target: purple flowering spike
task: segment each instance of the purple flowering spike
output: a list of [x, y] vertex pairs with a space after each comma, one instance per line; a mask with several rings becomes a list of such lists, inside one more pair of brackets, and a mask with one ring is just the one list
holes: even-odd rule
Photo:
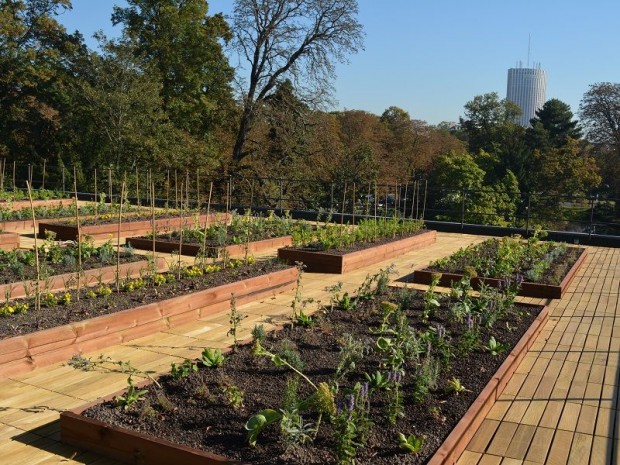
[[469, 313], [468, 312], [466, 321], [467, 325], [469, 331], [473, 330], [474, 324], [474, 320], [471, 314]]
[[346, 396], [346, 398], [348, 403], [347, 406], [348, 411], [351, 412], [354, 410], [355, 406], [355, 399], [353, 395], [351, 394], [350, 394]]

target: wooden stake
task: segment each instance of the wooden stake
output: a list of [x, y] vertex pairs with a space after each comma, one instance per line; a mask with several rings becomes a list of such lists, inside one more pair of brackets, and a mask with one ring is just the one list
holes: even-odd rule
[[37, 236], [37, 229], [35, 211], [33, 203], [31, 186], [29, 182], [27, 182], [27, 187], [32, 216], [34, 235], [35, 264], [36, 266], [36, 277], [35, 300], [35, 310], [38, 311], [41, 309], [40, 280], [40, 265], [38, 249]]
[[120, 251], [121, 233], [122, 213], [123, 199], [125, 194], [126, 176], [125, 174], [122, 181], [121, 190], [121, 198], [119, 204], [118, 226], [117, 231], [117, 252], [116, 275], [116, 288], [118, 294], [120, 291]]
[[77, 232], [78, 249], [77, 266], [77, 284], [76, 301], [80, 302], [79, 301], [80, 292], [81, 284], [82, 260], [81, 251], [82, 250], [81, 245], [82, 240], [81, 235], [79, 212], [78, 200], [77, 191], [77, 179], [76, 168], [74, 165], [74, 191], [75, 213]]

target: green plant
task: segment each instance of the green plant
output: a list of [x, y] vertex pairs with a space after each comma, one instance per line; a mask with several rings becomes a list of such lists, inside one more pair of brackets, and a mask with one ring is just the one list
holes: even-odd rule
[[238, 387], [233, 385], [225, 385], [222, 392], [225, 398], [228, 403], [233, 409], [238, 410], [243, 407], [244, 398], [244, 394], [242, 390]]
[[403, 449], [408, 453], [418, 453], [423, 446], [424, 442], [424, 437], [419, 437], [412, 435], [407, 436], [402, 433], [398, 433], [399, 441], [399, 446]]
[[364, 372], [364, 376], [369, 384], [369, 389], [372, 391], [386, 389], [389, 387], [389, 374], [379, 371], [374, 372], [376, 373], [369, 374]]
[[399, 418], [404, 416], [404, 399], [401, 390], [403, 375], [402, 371], [396, 371], [388, 373], [388, 392], [387, 413], [387, 419], [390, 424], [395, 425], [398, 419]]
[[463, 392], [468, 391], [458, 378], [454, 377], [452, 377], [449, 381], [448, 379], [447, 391], [454, 394], [458, 395]]
[[236, 298], [233, 292], [231, 295], [230, 306], [229, 319], [230, 327], [227, 333], [228, 336], [232, 336], [233, 340], [232, 351], [235, 352], [238, 350], [238, 333], [241, 327], [241, 322], [246, 316], [238, 312], [236, 305]]
[[172, 378], [175, 380], [179, 380], [188, 376], [193, 372], [196, 372], [198, 369], [197, 364], [187, 358], [181, 365], [176, 365], [176, 363], [171, 363], [171, 369], [170, 373]]
[[143, 400], [145, 395], [149, 392], [145, 389], [137, 389], [134, 384], [132, 380], [131, 374], [127, 379], [128, 388], [125, 394], [120, 396], [116, 397], [115, 401], [118, 406], [122, 406], [126, 411], [138, 402]]
[[220, 349], [205, 348], [201, 354], [201, 360], [203, 364], [207, 367], [214, 368], [222, 366], [225, 361], [225, 357]]
[[341, 380], [349, 373], [356, 369], [359, 363], [363, 358], [365, 354], [369, 351], [364, 342], [352, 336], [351, 334], [345, 333], [339, 338], [340, 352], [339, 361], [337, 367], [336, 366], [335, 380]]
[[423, 298], [424, 302], [423, 317], [423, 321], [427, 321], [434, 316], [436, 311], [440, 306], [439, 297], [435, 290], [441, 278], [441, 274], [433, 273], [429, 287], [424, 294]]
[[494, 336], [491, 336], [488, 342], [484, 348], [488, 351], [491, 355], [496, 356], [501, 354], [507, 350], [508, 346], [497, 341]]
[[367, 434], [373, 424], [369, 417], [370, 409], [370, 403], [368, 385], [357, 383], [352, 391], [345, 395], [333, 420], [334, 427], [336, 431], [336, 439], [335, 450], [339, 464], [354, 464], [358, 448], [363, 447], [367, 439]]

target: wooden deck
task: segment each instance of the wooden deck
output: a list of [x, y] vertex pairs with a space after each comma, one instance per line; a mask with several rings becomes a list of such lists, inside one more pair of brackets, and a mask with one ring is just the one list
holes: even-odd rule
[[[514, 464], [612, 464], [617, 463], [619, 441], [618, 414], [618, 363], [620, 355], [620, 308], [618, 301], [620, 282], [620, 249], [592, 248], [586, 262], [573, 282], [566, 297], [561, 300], [550, 301], [551, 317], [533, 348], [523, 361], [502, 395], [477, 432], [459, 461], [459, 465]], [[0, 464], [117, 464], [111, 460], [67, 446], [59, 442], [58, 416], [60, 411], [75, 407], [123, 388], [126, 384], [126, 374], [99, 370], [88, 372], [77, 371], [60, 363], [25, 375], [0, 381]], [[168, 372], [172, 363], [196, 357], [204, 347], [223, 347], [228, 345], [228, 315], [224, 312], [185, 326], [146, 337], [105, 350], [104, 354], [116, 360], [128, 360], [139, 369]], [[304, 274], [302, 298], [314, 298], [316, 302], [328, 303], [330, 294], [324, 289], [342, 280], [345, 290], [354, 291], [367, 275], [395, 263], [397, 275], [404, 275], [460, 248], [485, 238], [480, 236], [440, 233], [435, 244], [386, 262], [342, 275]], [[241, 323], [245, 336], [257, 322], [268, 326], [285, 320], [289, 314], [293, 291], [238, 308], [248, 317]], [[549, 303], [536, 299], [523, 299], [535, 303]], [[96, 358], [100, 353], [86, 354]]]

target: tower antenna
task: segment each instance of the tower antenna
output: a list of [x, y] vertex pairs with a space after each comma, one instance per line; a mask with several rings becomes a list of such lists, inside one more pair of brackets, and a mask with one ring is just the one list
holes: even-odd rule
[[529, 33], [528, 36], [528, 49], [527, 68], [531, 67], [530, 66], [529, 64], [530, 62], [530, 57], [531, 39], [531, 33]]

